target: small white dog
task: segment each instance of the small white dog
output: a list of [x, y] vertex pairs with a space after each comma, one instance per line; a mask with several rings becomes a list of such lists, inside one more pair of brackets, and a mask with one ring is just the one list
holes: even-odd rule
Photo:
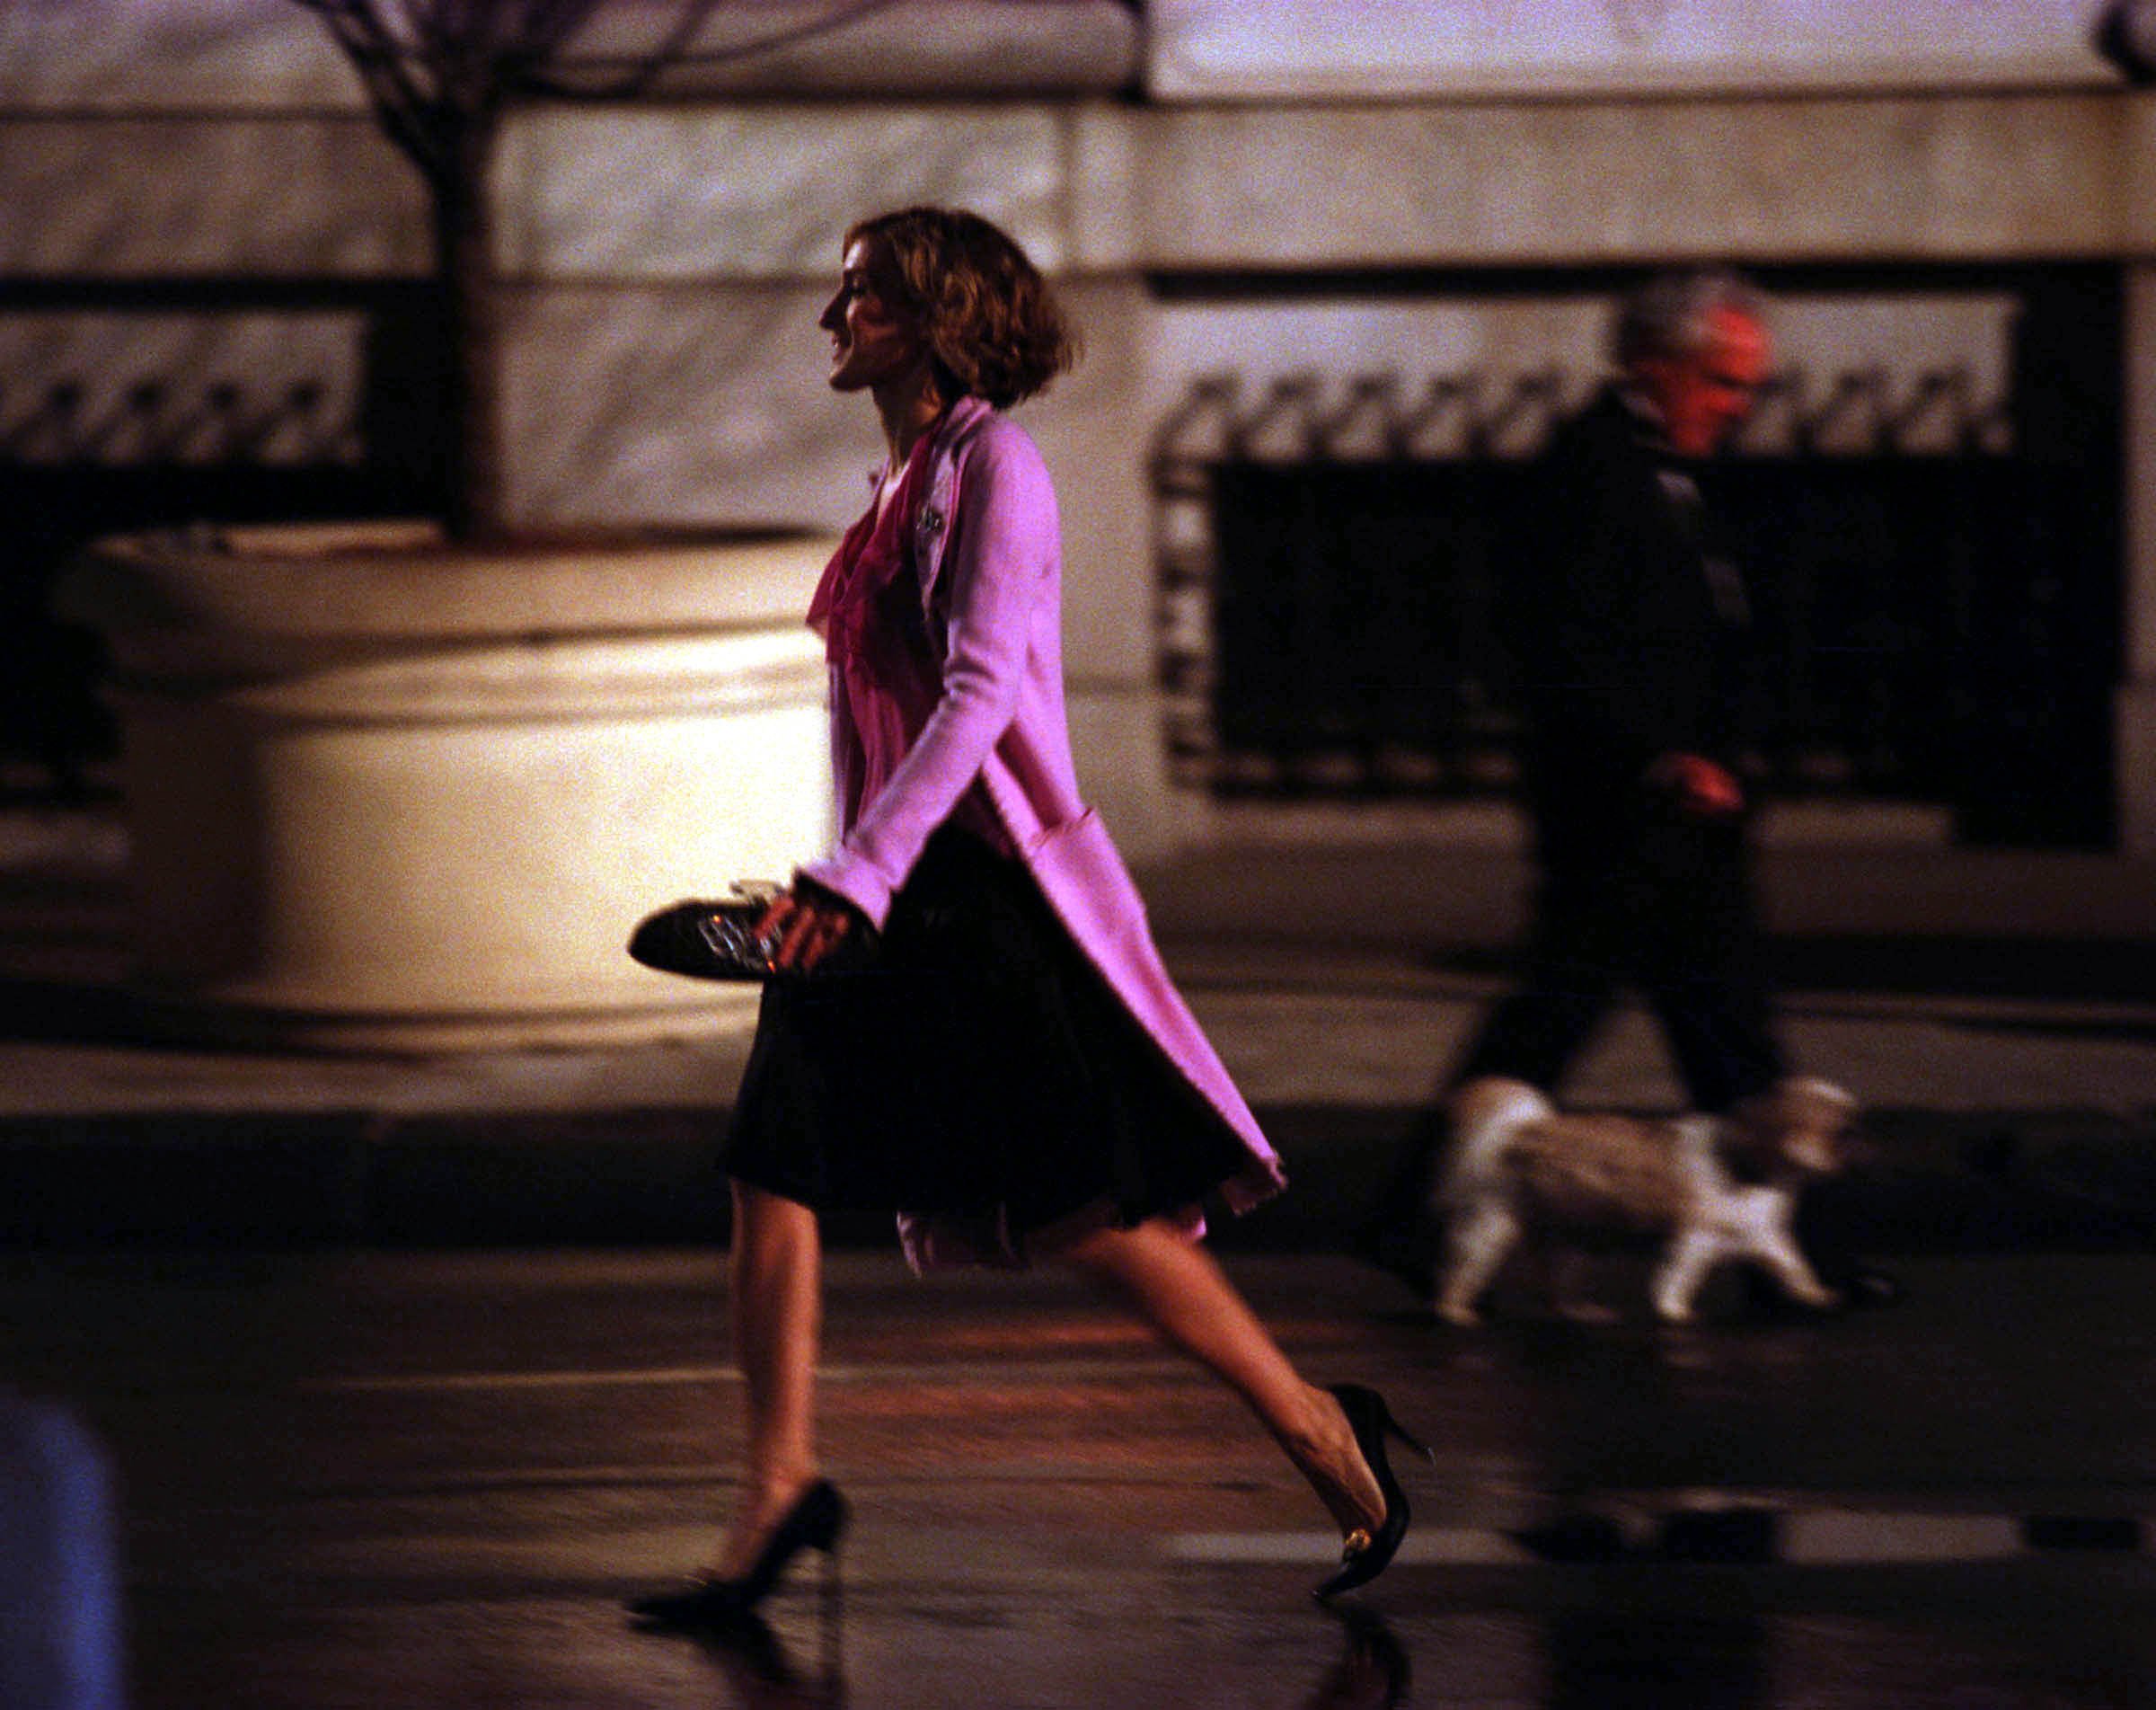
[[1477, 1323], [1476, 1303], [1523, 1240], [1555, 1256], [1626, 1236], [1657, 1237], [1665, 1244], [1649, 1287], [1653, 1307], [1668, 1323], [1689, 1320], [1696, 1293], [1711, 1268], [1727, 1259], [1748, 1259], [1767, 1267], [1794, 1299], [1819, 1308], [1837, 1303], [1798, 1248], [1790, 1226], [1803, 1183], [1841, 1169], [1856, 1103], [1846, 1092], [1819, 1079], [1794, 1078], [1720, 1116], [1688, 1115], [1663, 1122], [1613, 1115], [1560, 1113], [1538, 1090], [1522, 1082], [1490, 1077], [1471, 1081], [1455, 1094], [1454, 1157], [1434, 1207], [1445, 1223], [1447, 1248], [1436, 1310], [1456, 1325]]

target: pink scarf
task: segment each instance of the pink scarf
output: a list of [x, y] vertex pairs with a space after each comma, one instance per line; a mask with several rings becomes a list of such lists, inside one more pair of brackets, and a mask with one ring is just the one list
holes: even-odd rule
[[834, 761], [843, 829], [850, 829], [902, 760], [936, 705], [941, 685], [925, 632], [909, 547], [935, 432], [931, 430], [916, 443], [881, 514], [874, 504], [851, 527], [823, 573], [808, 613], [808, 625], [825, 637], [833, 685]]

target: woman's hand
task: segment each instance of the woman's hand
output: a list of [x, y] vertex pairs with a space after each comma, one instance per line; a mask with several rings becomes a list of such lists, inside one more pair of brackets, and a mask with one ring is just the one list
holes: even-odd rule
[[773, 944], [769, 959], [773, 969], [788, 972], [808, 972], [857, 930], [857, 911], [850, 905], [826, 892], [795, 890], [780, 892], [757, 924], [757, 937]]

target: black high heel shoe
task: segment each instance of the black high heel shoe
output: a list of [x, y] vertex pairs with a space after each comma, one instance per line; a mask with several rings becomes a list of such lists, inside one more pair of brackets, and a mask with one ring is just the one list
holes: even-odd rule
[[683, 1590], [630, 1600], [626, 1607], [647, 1630], [690, 1630], [740, 1624], [772, 1592], [791, 1559], [804, 1549], [819, 1550], [835, 1564], [836, 1546], [847, 1518], [847, 1502], [832, 1483], [819, 1478], [806, 1487], [773, 1528], [747, 1572], [736, 1579], [706, 1576]]
[[1374, 1391], [1358, 1385], [1336, 1385], [1329, 1390], [1341, 1404], [1358, 1449], [1378, 1484], [1385, 1506], [1383, 1520], [1374, 1533], [1359, 1528], [1348, 1537], [1340, 1567], [1312, 1593], [1321, 1602], [1374, 1580], [1391, 1563], [1408, 1530], [1409, 1512], [1406, 1496], [1390, 1466], [1384, 1440], [1388, 1432], [1407, 1447], [1435, 1461], [1432, 1450], [1409, 1434], [1394, 1418], [1383, 1398]]

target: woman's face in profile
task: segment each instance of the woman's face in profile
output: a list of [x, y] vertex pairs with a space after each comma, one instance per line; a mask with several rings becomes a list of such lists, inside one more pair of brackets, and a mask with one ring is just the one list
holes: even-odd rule
[[845, 251], [839, 286], [819, 317], [818, 325], [830, 334], [833, 341], [829, 385], [839, 392], [861, 391], [903, 377], [919, 364], [923, 355], [915, 329], [890, 301], [881, 283], [888, 275], [888, 261], [876, 240], [865, 236], [855, 240]]

